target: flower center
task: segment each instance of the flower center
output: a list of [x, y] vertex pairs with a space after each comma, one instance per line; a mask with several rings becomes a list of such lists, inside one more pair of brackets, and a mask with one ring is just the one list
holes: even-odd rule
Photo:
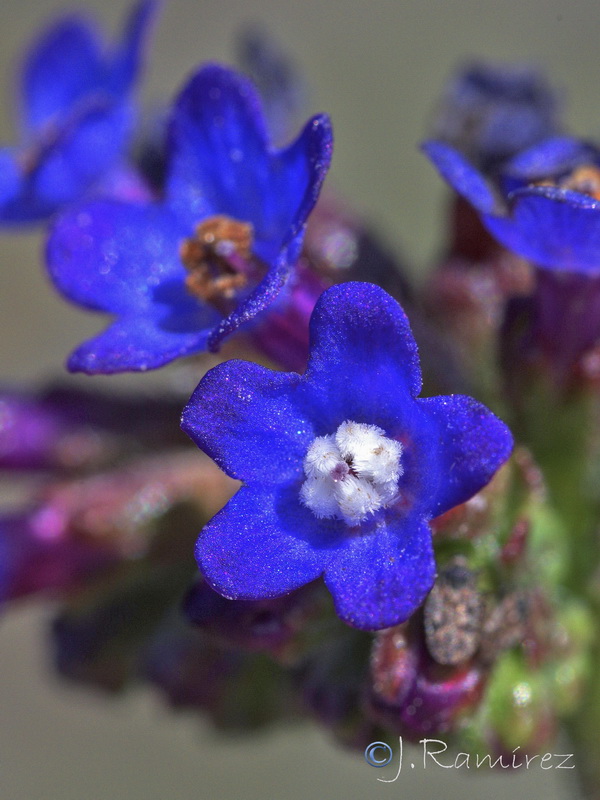
[[203, 301], [211, 304], [224, 313], [230, 312], [229, 303], [248, 283], [250, 279], [259, 278], [263, 265], [252, 255], [253, 228], [250, 223], [241, 222], [223, 215], [218, 215], [206, 219], [197, 225], [194, 237], [184, 240], [180, 250], [180, 256], [183, 264], [189, 273], [184, 284], [189, 292]]
[[380, 509], [392, 505], [398, 498], [398, 481], [403, 472], [401, 463], [402, 445], [397, 441], [386, 437], [384, 431], [375, 425], [344, 421], [333, 435], [317, 437], [309, 447], [303, 463], [306, 478], [300, 490], [301, 501], [318, 517], [343, 519], [349, 526], [355, 526]]
[[592, 165], [584, 165], [574, 168], [570, 173], [556, 181], [551, 180], [539, 182], [537, 185], [556, 186], [561, 189], [565, 189], [587, 195], [597, 200], [600, 200], [600, 169]]

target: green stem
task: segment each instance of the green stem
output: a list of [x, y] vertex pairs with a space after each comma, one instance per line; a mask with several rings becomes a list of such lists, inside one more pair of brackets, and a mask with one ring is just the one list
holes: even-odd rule
[[600, 487], [598, 479], [598, 453], [594, 452], [596, 444], [593, 432], [597, 417], [596, 399], [588, 392], [561, 398], [546, 382], [538, 380], [529, 387], [517, 424], [517, 430], [532, 452], [543, 473], [552, 502], [564, 521], [569, 542], [571, 561], [566, 585], [577, 595], [586, 596], [600, 560], [597, 531], [600, 520], [598, 494]]
[[[566, 721], [566, 728], [573, 746], [575, 766], [583, 797], [587, 800], [600, 800], [600, 682], [597, 678], [600, 664], [600, 625], [597, 625], [595, 642], [592, 652], [592, 674], [580, 705], [575, 714]], [[600, 609], [596, 606], [596, 619], [600, 621]]]

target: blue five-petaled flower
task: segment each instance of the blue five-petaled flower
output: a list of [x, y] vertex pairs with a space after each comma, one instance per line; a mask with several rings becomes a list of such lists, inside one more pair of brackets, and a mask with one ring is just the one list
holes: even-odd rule
[[17, 146], [0, 148], [0, 223], [24, 223], [46, 218], [62, 206], [78, 199], [99, 181], [106, 181], [108, 172], [119, 164], [132, 131], [134, 119], [132, 93], [140, 68], [144, 46], [155, 9], [154, 0], [142, 0], [131, 13], [121, 40], [109, 50], [103, 46], [92, 23], [85, 18], [74, 15], [64, 17], [47, 30], [33, 43], [24, 60], [19, 88], [21, 141]]
[[477, 210], [484, 224], [501, 244], [541, 268], [591, 275], [600, 275], [600, 152], [593, 146], [569, 137], [556, 137], [544, 141], [520, 153], [504, 164], [498, 180], [492, 182], [479, 171], [457, 150], [440, 141], [425, 142], [423, 149], [445, 180]]
[[316, 201], [331, 159], [332, 135], [328, 118], [322, 114], [309, 120], [297, 140], [281, 151], [270, 147], [260, 100], [254, 87], [246, 78], [225, 67], [210, 64], [194, 74], [175, 101], [170, 121], [164, 198], [154, 203], [133, 205], [115, 201], [98, 201], [74, 208], [57, 220], [46, 248], [50, 273], [56, 285], [69, 299], [88, 308], [117, 315], [117, 319], [105, 332], [80, 346], [69, 359], [70, 370], [103, 373], [156, 368], [172, 360], [207, 348], [216, 349], [221, 339], [258, 314], [277, 296], [299, 257], [307, 218]]
[[229, 475], [243, 481], [243, 487], [200, 533], [196, 554], [200, 569], [214, 589], [228, 598], [255, 599], [279, 596], [323, 575], [341, 618], [357, 628], [380, 629], [405, 621], [421, 603], [433, 585], [435, 568], [429, 520], [469, 498], [486, 484], [512, 451], [512, 437], [505, 425], [480, 403], [461, 395], [420, 398], [421, 378], [417, 348], [406, 317], [399, 305], [380, 288], [370, 284], [350, 283], [332, 287], [320, 297], [311, 319], [311, 350], [306, 374], [275, 372], [253, 363], [231, 360], [207, 372], [183, 413], [182, 428]]

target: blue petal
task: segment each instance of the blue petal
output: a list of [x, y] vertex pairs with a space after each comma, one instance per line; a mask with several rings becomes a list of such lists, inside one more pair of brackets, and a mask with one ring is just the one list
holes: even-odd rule
[[332, 554], [340, 545], [338, 526], [319, 520], [297, 500], [298, 487], [284, 487], [275, 492], [272, 487], [241, 487], [241, 489], [201, 532], [196, 548], [196, 557], [200, 570], [214, 589], [227, 598], [252, 600], [279, 596], [314, 580], [322, 573]]
[[413, 516], [402, 518], [390, 516], [381, 526], [365, 535], [349, 537], [346, 546], [333, 557], [325, 571], [325, 581], [333, 597], [337, 613], [345, 622], [360, 629], [375, 630], [389, 627], [404, 622], [419, 607], [432, 587], [435, 579], [435, 564], [433, 552], [431, 531], [427, 523]]
[[287, 243], [301, 232], [317, 200], [331, 161], [333, 146], [333, 135], [330, 120], [326, 115], [318, 115], [309, 120], [297, 140], [284, 150], [271, 152], [268, 181], [262, 200], [261, 219], [256, 222], [257, 253], [266, 263], [271, 263], [279, 248], [279, 242]]
[[287, 246], [283, 247], [279, 256], [274, 265], [260, 283], [247, 297], [240, 301], [234, 311], [222, 320], [212, 332], [208, 342], [208, 349], [213, 352], [217, 352], [223, 340], [234, 332], [243, 324], [252, 320], [275, 300], [286, 283], [301, 253], [304, 231], [302, 229]]
[[335, 286], [324, 292], [315, 307], [310, 324], [311, 352], [305, 379], [312, 393], [315, 417], [324, 428], [319, 434], [330, 433], [345, 419], [380, 425], [391, 435], [390, 426], [397, 427], [414, 406], [411, 398], [421, 390], [421, 375], [417, 347], [407, 319], [399, 304], [379, 287], [372, 284], [353, 282]]
[[300, 255], [307, 219], [317, 200], [330, 163], [333, 141], [329, 119], [325, 116], [317, 116], [307, 124], [298, 140], [285, 150], [271, 156], [271, 179], [263, 197], [263, 225], [255, 230], [258, 238], [255, 248], [257, 254], [265, 263], [273, 265], [261, 283], [229, 316], [222, 321], [211, 337], [209, 344], [209, 349], [216, 350], [223, 339], [243, 324], [252, 319], [274, 301], [285, 284]]
[[128, 106], [90, 100], [86, 109], [66, 123], [59, 137], [43, 154], [29, 181], [29, 190], [41, 208], [46, 208], [52, 211], [81, 197], [91, 184], [105, 174], [113, 165], [125, 148], [133, 122], [132, 111]]
[[509, 217], [484, 216], [483, 220], [488, 229], [504, 246], [541, 267], [592, 274], [600, 273], [600, 202], [586, 195], [553, 187], [534, 187], [515, 192], [511, 197], [512, 203]]
[[32, 44], [24, 65], [22, 77], [23, 121], [27, 130], [48, 135], [48, 125], [61, 124], [79, 113], [78, 104], [93, 95], [117, 102], [124, 100], [139, 72], [145, 43], [150, 25], [156, 13], [156, 3], [152, 0], [142, 0], [132, 11], [126, 24], [122, 40], [116, 48], [113, 56], [107, 59], [103, 53], [95, 27], [87, 19], [73, 15], [61, 19]]
[[546, 140], [521, 152], [507, 163], [503, 168], [503, 172], [527, 181], [558, 176], [571, 170], [578, 165], [586, 163], [594, 163], [598, 158], [598, 152], [596, 148], [572, 137], [555, 137]]
[[88, 20], [75, 15], [65, 17], [57, 22], [32, 44], [24, 64], [22, 77], [23, 117], [26, 128], [34, 131], [70, 112], [77, 101], [91, 90], [98, 86], [102, 76], [102, 65], [99, 41], [95, 30]]
[[117, 95], [127, 93], [138, 76], [142, 66], [143, 52], [152, 24], [156, 17], [159, 5], [155, 0], [141, 0], [132, 10], [126, 22], [122, 39], [113, 58], [108, 77], [110, 90]]
[[441, 478], [438, 483], [436, 496], [430, 514], [436, 516], [464, 502], [485, 486], [510, 455], [513, 445], [513, 439], [508, 427], [484, 406], [473, 399], [462, 395], [421, 398], [417, 401], [425, 413], [438, 424], [438, 439], [435, 444], [437, 460]]
[[327, 117], [316, 117], [308, 123], [298, 140], [286, 150], [270, 151], [260, 99], [251, 82], [233, 71], [217, 65], [206, 66], [192, 78], [179, 96], [172, 116], [170, 134], [172, 157], [167, 192], [171, 203], [193, 224], [210, 214], [221, 213], [253, 224], [259, 248], [257, 254], [268, 262], [273, 260], [284, 242], [296, 234], [314, 204], [331, 157], [332, 135]]
[[119, 313], [129, 313], [136, 309], [147, 309], [155, 303], [157, 289], [169, 281], [179, 281], [182, 285], [186, 274], [179, 257], [179, 246], [186, 233], [170, 211], [161, 206], [124, 204], [114, 201], [100, 201], [73, 208], [58, 218], [51, 231], [47, 247], [47, 260], [51, 276], [57, 287], [67, 298], [88, 308]]
[[5, 148], [0, 148], [0, 220], [2, 217], [2, 206], [10, 202], [19, 194], [22, 184], [21, 172], [16, 158], [16, 154], [13, 149]]
[[29, 222], [49, 216], [60, 206], [75, 201], [110, 169], [121, 155], [131, 132], [134, 114], [127, 94], [138, 72], [146, 33], [155, 9], [154, 0], [143, 0], [132, 12], [123, 37], [110, 59], [103, 53], [94, 26], [86, 20], [77, 16], [64, 17], [33, 44], [24, 64], [22, 78], [22, 113], [25, 130], [25, 145], [21, 154], [25, 167], [20, 192], [0, 209], [0, 219], [5, 222]]
[[[152, 309], [153, 313], [141, 313], [119, 319], [100, 335], [79, 346], [70, 357], [67, 365], [70, 371], [92, 374], [111, 374], [126, 371], [143, 371], [160, 367], [176, 358], [188, 355], [204, 349], [212, 321], [209, 310], [197, 309], [192, 319], [186, 319], [183, 331], [171, 325], [172, 310]], [[202, 319], [203, 310], [209, 315], [207, 319]]]
[[306, 220], [316, 201], [330, 162], [332, 149], [332, 134], [328, 117], [320, 116], [311, 119], [296, 142], [281, 151], [270, 150], [260, 100], [251, 83], [231, 70], [212, 64], [202, 69], [186, 86], [176, 102], [170, 133], [173, 152], [168, 189], [171, 206], [192, 226], [205, 216], [220, 213], [254, 224], [255, 254], [271, 268], [263, 280], [216, 329], [208, 345], [215, 351], [223, 339], [270, 304], [282, 288], [300, 253]]
[[182, 428], [226, 473], [235, 478], [267, 484], [279, 483], [302, 476], [302, 462], [315, 433], [298, 405], [300, 377], [294, 373], [279, 373], [250, 362], [229, 361], [210, 370], [200, 382], [183, 413]]
[[47, 218], [61, 206], [74, 202], [109, 173], [120, 158], [128, 138], [132, 122], [132, 112], [128, 106], [109, 103], [96, 97], [81, 106], [78, 113], [65, 121], [60, 130], [49, 143], [40, 142], [24, 149], [20, 155], [26, 160], [34, 159], [22, 175], [18, 192], [4, 201], [0, 208], [0, 221], [4, 223], [24, 223]]
[[481, 127], [480, 136], [480, 146], [483, 153], [492, 159], [495, 155], [496, 164], [501, 163], [507, 157], [529, 146], [551, 132], [552, 123], [548, 116], [547, 109], [542, 109], [524, 104], [520, 107], [515, 106], [495, 109]]
[[498, 201], [491, 188], [482, 176], [459, 151], [442, 142], [431, 141], [423, 144], [422, 149], [443, 177], [455, 191], [466, 199], [479, 211], [483, 213], [492, 213], [498, 208]]
[[170, 125], [170, 149], [172, 153], [167, 191], [171, 203], [192, 225], [210, 214], [223, 213], [238, 219], [256, 223], [261, 217], [263, 197], [269, 174], [268, 140], [259, 97], [249, 81], [231, 70], [215, 65], [208, 65], [193, 76], [176, 100]]
[[436, 138], [456, 145], [464, 152], [472, 152], [486, 168], [497, 165], [516, 153], [558, 130], [558, 104], [553, 91], [547, 84], [543, 75], [524, 65], [505, 65], [473, 61], [461, 67], [445, 88], [434, 122]]

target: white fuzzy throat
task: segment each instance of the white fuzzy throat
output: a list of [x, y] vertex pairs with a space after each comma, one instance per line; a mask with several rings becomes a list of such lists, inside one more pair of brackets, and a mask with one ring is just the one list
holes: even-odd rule
[[309, 447], [303, 463], [306, 479], [301, 488], [300, 495], [302, 502], [319, 518], [341, 518], [350, 526], [355, 526], [380, 509], [392, 505], [398, 498], [398, 481], [403, 472], [401, 463], [402, 445], [397, 441], [386, 437], [384, 431], [375, 425], [344, 421], [333, 435], [317, 437]]

